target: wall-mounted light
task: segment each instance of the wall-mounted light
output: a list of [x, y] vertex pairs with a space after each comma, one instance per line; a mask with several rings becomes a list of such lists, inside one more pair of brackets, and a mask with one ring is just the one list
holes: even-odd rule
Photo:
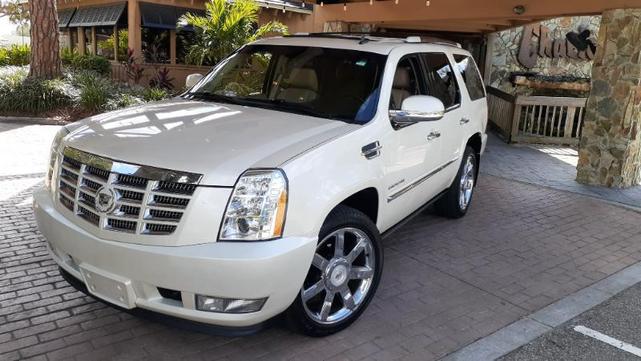
[[395, 0], [395, 4], [398, 5], [399, 4], [399, 0]]
[[371, 5], [373, 5], [373, 0], [370, 0], [369, 3]]
[[426, 0], [426, 4], [425, 2], [426, 7], [428, 7], [432, 4], [430, 4], [430, 0]]
[[518, 5], [513, 8], [513, 10], [514, 14], [519, 15], [520, 15], [524, 14], [526, 10], [525, 6], [521, 5]]

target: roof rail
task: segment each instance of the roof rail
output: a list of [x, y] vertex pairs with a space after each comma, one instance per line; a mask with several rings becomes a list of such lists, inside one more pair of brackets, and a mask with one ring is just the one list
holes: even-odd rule
[[380, 40], [377, 38], [393, 38], [403, 40], [407, 43], [426, 43], [456, 47], [461, 48], [461, 44], [456, 42], [438, 38], [416, 34], [413, 35], [409, 34], [387, 33], [383, 32], [378, 33], [374, 32], [320, 32], [316, 33], [297, 33], [284, 36], [287, 37], [315, 37], [336, 38], [356, 40], [362, 43]]

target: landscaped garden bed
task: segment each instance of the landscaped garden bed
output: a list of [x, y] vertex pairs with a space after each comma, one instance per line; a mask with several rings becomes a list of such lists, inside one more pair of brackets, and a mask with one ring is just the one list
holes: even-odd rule
[[103, 57], [92, 55], [81, 55], [64, 51], [61, 55], [64, 66], [63, 77], [52, 80], [41, 80], [28, 77], [29, 69], [25, 64], [30, 57], [24, 55], [26, 50], [22, 47], [15, 47], [0, 52], [3, 57], [0, 63], [0, 117], [40, 117], [62, 122], [72, 122], [92, 115], [148, 102], [161, 100], [173, 95], [170, 82], [155, 82], [161, 86], [142, 86], [133, 81], [126, 83], [115, 83], [110, 77], [110, 62]]

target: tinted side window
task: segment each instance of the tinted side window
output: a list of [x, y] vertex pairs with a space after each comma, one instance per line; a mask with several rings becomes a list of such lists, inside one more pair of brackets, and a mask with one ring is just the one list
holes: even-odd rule
[[484, 87], [476, 65], [474, 61], [471, 57], [463, 55], [454, 55], [457, 71], [459, 71], [464, 81], [470, 97], [472, 101], [486, 97], [485, 96]]
[[402, 102], [407, 98], [414, 95], [425, 95], [420, 80], [420, 76], [421, 72], [418, 57], [414, 55], [410, 55], [402, 58], [398, 63], [394, 78], [393, 83], [390, 101], [390, 109], [397, 110], [401, 110]]
[[442, 101], [446, 109], [460, 104], [460, 94], [457, 82], [453, 70], [447, 57], [444, 53], [426, 53], [421, 55], [425, 64], [425, 76], [427, 87], [427, 95], [434, 96]]

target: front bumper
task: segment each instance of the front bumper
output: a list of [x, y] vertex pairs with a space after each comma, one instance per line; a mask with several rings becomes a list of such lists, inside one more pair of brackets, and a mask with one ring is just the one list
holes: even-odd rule
[[[85, 282], [88, 273], [117, 280], [126, 290], [128, 302], [120, 303], [114, 299], [106, 299], [119, 306], [127, 308], [138, 307], [189, 320], [231, 327], [244, 327], [259, 324], [284, 311], [293, 301], [298, 293], [310, 266], [317, 240], [309, 237], [290, 237], [264, 242], [214, 242], [206, 244], [185, 246], [154, 246], [133, 244], [104, 240], [93, 235], [73, 223], [56, 210], [49, 192], [44, 188], [34, 193], [34, 210], [39, 229], [47, 239], [50, 253], [59, 266], [76, 278]], [[239, 314], [204, 312], [195, 309], [195, 294], [227, 298], [268, 299], [259, 312]], [[180, 291], [179, 300], [162, 297], [158, 288]]]

